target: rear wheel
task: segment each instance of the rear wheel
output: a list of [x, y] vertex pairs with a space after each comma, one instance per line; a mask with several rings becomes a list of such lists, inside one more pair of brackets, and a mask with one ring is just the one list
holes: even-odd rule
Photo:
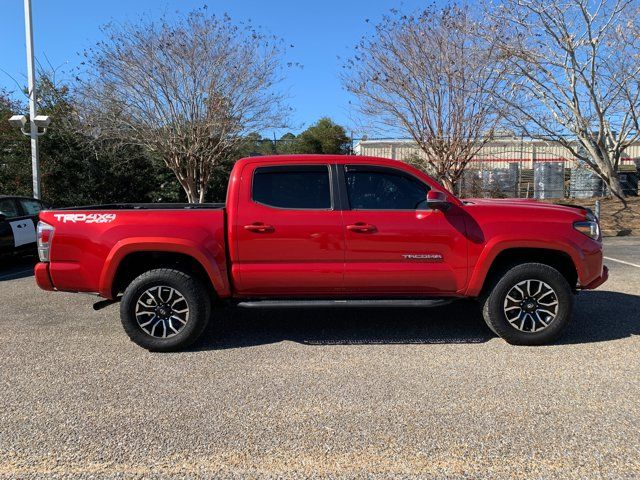
[[184, 348], [195, 341], [206, 328], [211, 311], [211, 296], [200, 280], [185, 272], [171, 269], [157, 269], [146, 272], [135, 279], [124, 292], [120, 309], [122, 324], [130, 339], [140, 346], [152, 351], [174, 351]]
[[539, 345], [554, 341], [562, 334], [570, 319], [573, 305], [573, 294], [567, 281], [557, 270], [547, 265], [535, 263], [527, 263], [515, 266], [506, 272], [495, 284], [487, 296], [483, 298], [483, 316], [490, 329], [511, 344], [524, 345]]

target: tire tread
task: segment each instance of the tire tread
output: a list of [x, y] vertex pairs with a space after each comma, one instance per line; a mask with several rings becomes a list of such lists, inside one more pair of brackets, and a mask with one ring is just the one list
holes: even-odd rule
[[[125, 290], [120, 307], [121, 318], [124, 329], [131, 340], [138, 345], [151, 351], [177, 351], [190, 345], [198, 339], [207, 327], [211, 313], [211, 296], [201, 281], [192, 275], [181, 270], [169, 268], [156, 268], [143, 273], [134, 279]], [[137, 301], [137, 291], [159, 282], [166, 282], [170, 284], [179, 285], [179, 290], [189, 303], [190, 313], [189, 324], [184, 328], [190, 328], [185, 332], [181, 332], [176, 336], [165, 339], [154, 338], [142, 331], [139, 327], [132, 311]]]
[[[546, 264], [532, 262], [518, 264], [505, 271], [502, 275], [496, 278], [488, 290], [480, 299], [484, 319], [487, 325], [492, 331], [510, 344], [519, 345], [540, 345], [552, 342], [560, 337], [568, 325], [571, 315], [573, 304], [573, 294], [568, 282], [560, 272]], [[503, 294], [506, 295], [506, 289], [521, 279], [525, 279], [529, 277], [538, 278], [550, 284], [556, 292], [560, 306], [558, 314], [550, 326], [539, 332], [532, 333], [528, 332], [522, 332], [513, 327], [505, 318], [502, 309]]]

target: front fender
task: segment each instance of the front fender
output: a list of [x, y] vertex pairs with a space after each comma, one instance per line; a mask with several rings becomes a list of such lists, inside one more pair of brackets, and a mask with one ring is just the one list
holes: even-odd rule
[[567, 254], [571, 259], [576, 269], [578, 276], [581, 281], [590, 274], [584, 270], [585, 257], [580, 246], [567, 239], [541, 240], [534, 240], [512, 239], [506, 236], [502, 236], [493, 238], [486, 244], [479, 256], [472, 271], [467, 289], [464, 294], [465, 296], [476, 297], [480, 294], [487, 275], [496, 257], [502, 252], [509, 249], [519, 248], [553, 250]]
[[122, 261], [128, 254], [140, 252], [155, 252], [178, 253], [190, 256], [197, 261], [203, 267], [219, 297], [224, 298], [230, 296], [230, 288], [226, 266], [226, 262], [220, 258], [225, 259], [224, 252], [211, 252], [202, 248], [195, 242], [185, 239], [169, 237], [154, 237], [153, 239], [145, 238], [128, 238], [117, 242], [109, 253], [100, 276], [99, 292], [102, 297], [112, 299], [114, 295], [112, 289], [116, 273]]

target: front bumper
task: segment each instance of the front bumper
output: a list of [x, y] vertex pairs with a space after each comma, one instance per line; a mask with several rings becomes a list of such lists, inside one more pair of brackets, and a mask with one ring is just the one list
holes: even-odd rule
[[598, 287], [607, 281], [609, 275], [608, 272], [608, 268], [607, 266], [603, 266], [601, 275], [586, 285], [581, 287], [581, 289], [585, 290], [589, 290], [594, 289]]

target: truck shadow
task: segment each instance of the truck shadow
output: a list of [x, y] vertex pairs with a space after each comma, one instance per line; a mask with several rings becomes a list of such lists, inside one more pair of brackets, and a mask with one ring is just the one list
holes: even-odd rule
[[[219, 311], [219, 321], [210, 326], [201, 339], [192, 349], [203, 350], [237, 348], [290, 341], [311, 345], [429, 344], [471, 344], [487, 342], [496, 336], [485, 326], [477, 304], [472, 301], [461, 300], [452, 304], [437, 308], [378, 308], [274, 309], [223, 309]], [[558, 344], [577, 344], [616, 340], [640, 334], [640, 296], [608, 291], [582, 292], [576, 299], [573, 321]]]
[[574, 308], [574, 318], [565, 334], [557, 343], [562, 344], [571, 344], [592, 343], [622, 339], [640, 335], [640, 296], [618, 292], [601, 290], [581, 292], [577, 297]]
[[25, 257], [16, 257], [0, 258], [0, 282], [19, 279], [33, 276], [34, 272], [34, 267], [38, 261], [37, 257], [31, 256]]

